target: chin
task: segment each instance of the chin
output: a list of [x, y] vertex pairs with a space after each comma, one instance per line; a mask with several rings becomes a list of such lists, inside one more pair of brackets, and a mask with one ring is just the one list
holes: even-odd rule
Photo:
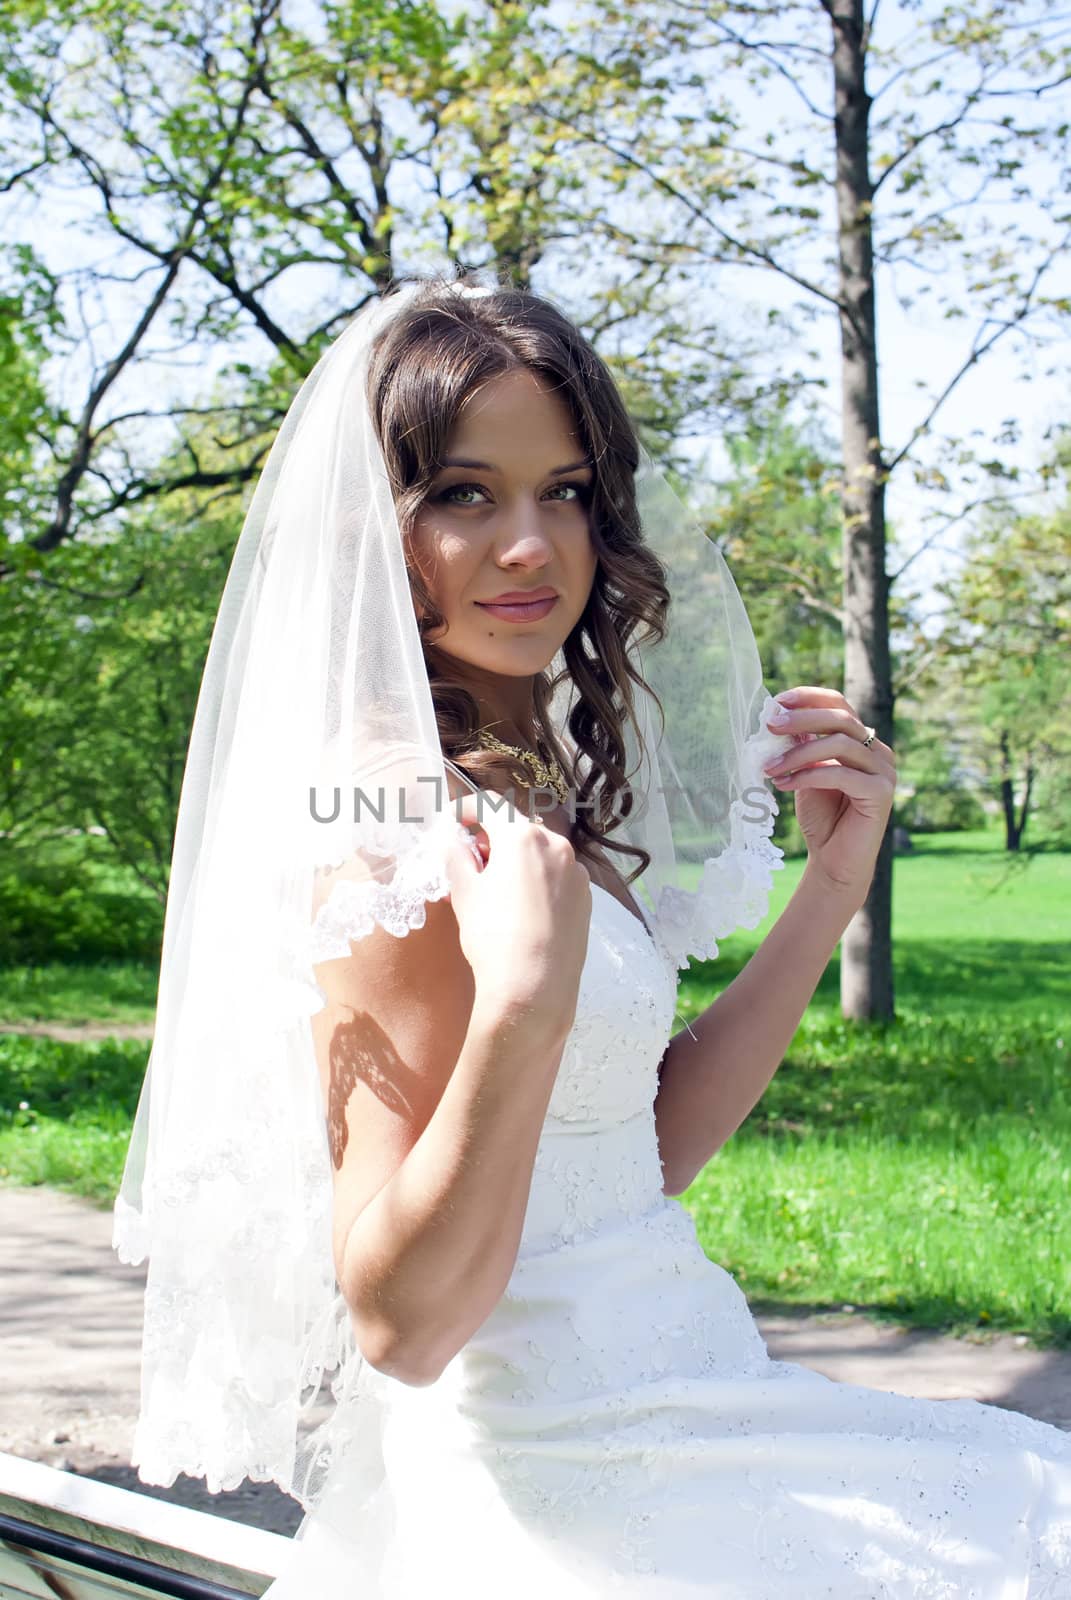
[[478, 671], [505, 677], [532, 676], [548, 667], [561, 647], [561, 641], [554, 639], [529, 639], [510, 642], [501, 648], [488, 648], [485, 642], [479, 642], [470, 648], [448, 648], [446, 643], [436, 646], [442, 655]]

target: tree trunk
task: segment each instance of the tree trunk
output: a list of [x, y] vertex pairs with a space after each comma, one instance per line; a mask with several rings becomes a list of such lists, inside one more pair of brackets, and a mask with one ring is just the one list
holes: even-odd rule
[[1002, 729], [1000, 737], [1001, 765], [1000, 792], [1005, 825], [1005, 846], [1007, 851], [1016, 852], [1020, 849], [1021, 841], [1028, 817], [1034, 771], [1032, 764], [1028, 758], [1025, 790], [1018, 820], [1015, 815], [1013, 762], [1011, 753], [1008, 729]]
[[[885, 470], [880, 444], [874, 275], [868, 147], [870, 102], [865, 82], [867, 45], [862, 0], [821, 0], [832, 24], [836, 158], [836, 186], [842, 375], [844, 695], [862, 719], [886, 743], [892, 744], [893, 695], [888, 630], [888, 581], [885, 558]], [[893, 851], [890, 817], [866, 903], [845, 929], [841, 947], [841, 1002], [843, 1016], [854, 1019], [891, 1019], [894, 1015], [891, 925]]]
[[1020, 812], [1018, 831], [1018, 841], [1020, 844], [1028, 820], [1032, 788], [1034, 776], [1032, 761], [1028, 756], [1026, 770], [1026, 780], [1024, 794]]

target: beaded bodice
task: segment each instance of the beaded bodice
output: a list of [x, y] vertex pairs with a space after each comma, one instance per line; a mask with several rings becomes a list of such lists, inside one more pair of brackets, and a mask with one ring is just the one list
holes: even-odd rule
[[[1011, 1525], [1039, 1495], [1041, 1465], [1031, 1448], [1066, 1454], [1065, 1438], [1029, 1419], [964, 1402], [931, 1403], [829, 1383], [812, 1371], [771, 1360], [739, 1286], [700, 1246], [690, 1214], [663, 1190], [655, 1113], [659, 1070], [675, 1016], [676, 971], [642, 923], [596, 885], [574, 1026], [562, 1055], [537, 1150], [515, 1268], [498, 1303], [432, 1385], [383, 1382], [383, 1484], [355, 1515], [357, 1468], [343, 1475], [336, 1503], [341, 1555], [292, 1594], [360, 1592], [401, 1600], [441, 1588], [444, 1574], [464, 1568], [466, 1593], [483, 1600], [506, 1591], [522, 1600], [618, 1595], [624, 1600], [678, 1600], [703, 1592], [770, 1600], [811, 1600], [821, 1592], [842, 1600], [996, 1600], [1010, 1589], [962, 1587], [957, 1518], [977, 1495], [979, 1527], [992, 1522], [986, 1494]], [[1071, 1556], [1071, 1521], [1054, 1516], [1032, 1550], [1007, 1562], [1018, 1592], [1050, 1600], [1064, 1595]], [[870, 1544], [877, 1528], [889, 1547]]]
[[587, 957], [581, 977], [575, 1022], [564, 1049], [536, 1158], [520, 1253], [522, 1258], [573, 1242], [603, 1225], [615, 1214], [634, 1219], [663, 1202], [663, 1181], [653, 1117], [658, 1068], [669, 1038], [676, 1007], [676, 978], [643, 923], [605, 890], [593, 883], [591, 927]]
[[[707, 1260], [688, 1212], [665, 1193], [654, 1115], [659, 1066], [670, 1037], [676, 1006], [677, 974], [654, 933], [607, 891], [593, 884], [591, 925], [574, 1024], [563, 1052], [538, 1147], [516, 1265], [500, 1303], [432, 1387], [417, 1391], [427, 1403], [436, 1388], [451, 1409], [480, 1413], [491, 1403], [584, 1394], [603, 1383], [629, 1385], [669, 1370], [747, 1370], [768, 1358], [735, 1280]], [[654, 1264], [662, 1316], [642, 1351], [617, 1342], [608, 1312], [618, 1294], [628, 1296], [628, 1276], [637, 1255]], [[719, 1288], [708, 1287], [704, 1309], [696, 1313], [691, 1282], [696, 1272], [715, 1275]]]

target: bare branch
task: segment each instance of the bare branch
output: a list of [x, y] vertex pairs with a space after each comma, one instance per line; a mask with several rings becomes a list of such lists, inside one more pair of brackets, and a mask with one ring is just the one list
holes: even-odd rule
[[739, 47], [755, 53], [766, 65], [770, 66], [784, 79], [799, 98], [809, 113], [822, 122], [833, 124], [833, 115], [815, 106], [797, 79], [774, 52], [779, 49], [793, 49], [799, 53], [810, 53], [825, 62], [826, 52], [816, 47], [810, 48], [795, 44], [788, 46], [763, 42], [759, 43], [746, 39], [718, 18], [711, 18], [723, 37]]
[[941, 408], [969, 370], [979, 362], [1006, 333], [1018, 327], [1028, 314], [1042, 278], [1056, 260], [1062, 259], [1067, 240], [1071, 235], [1070, 230], [1063, 240], [1051, 250], [1036, 270], [1030, 283], [1024, 292], [1019, 306], [1013, 315], [1000, 322], [989, 337], [979, 343], [982, 331], [989, 326], [991, 319], [986, 319], [976, 337], [970, 353], [946, 385], [903, 447], [886, 464], [886, 476], [890, 475], [908, 455], [918, 440], [928, 431]]
[[815, 593], [801, 579], [798, 569], [787, 563], [767, 561], [763, 564], [769, 571], [779, 573], [788, 580], [786, 587], [792, 592], [810, 609], [833, 620], [839, 629], [843, 628], [845, 619], [843, 609]]
[[36, 172], [48, 167], [49, 163], [47, 157], [13, 173], [0, 183], [0, 194], [6, 194], [12, 190], [25, 179]]
[[90, 601], [98, 601], [109, 603], [130, 598], [144, 586], [145, 574], [139, 574], [130, 586], [124, 589], [105, 594], [91, 591], [84, 591], [38, 572], [35, 576], [35, 582], [41, 586], [67, 593], [78, 599]]
[[265, 445], [249, 462], [225, 470], [193, 471], [157, 481], [143, 480], [128, 484], [114, 492], [110, 503], [86, 512], [86, 521], [94, 522], [111, 515], [121, 508], [189, 488], [209, 488], [223, 486], [233, 492], [258, 474], [269, 446]]
[[773, 271], [817, 298], [829, 304], [839, 312], [844, 309], [838, 297], [786, 267], [760, 246], [740, 240], [716, 223], [711, 216], [667, 179], [654, 172], [648, 164], [605, 139], [581, 132], [551, 108], [533, 101], [534, 108], [546, 117], [567, 127], [581, 139], [598, 146], [643, 174], [658, 188], [681, 205], [715, 234], [733, 251], [735, 263], [741, 265], [759, 265]]
[[1039, 85], [1023, 85], [1012, 88], [1002, 89], [994, 89], [987, 91], [987, 98], [1018, 97], [1025, 95], [1038, 98], [1054, 89], [1062, 87], [1071, 81], [1071, 73], [1065, 73], [1047, 83]]
[[912, 660], [911, 665], [900, 677], [894, 678], [893, 689], [894, 699], [898, 701], [941, 655], [940, 646], [931, 646], [927, 649], [921, 650]]
[[74, 493], [86, 470], [91, 450], [93, 417], [101, 401], [126, 366], [171, 289], [179, 270], [182, 255], [176, 252], [159, 285], [121, 350], [106, 366], [103, 373], [91, 391], [83, 411], [72, 456], [68, 466], [59, 481], [56, 498], [57, 507], [55, 517], [43, 534], [33, 541], [34, 548], [46, 552], [56, 547], [69, 533]]
[[333, 161], [302, 117], [284, 101], [269, 81], [265, 64], [261, 63], [257, 76], [257, 84], [268, 101], [278, 112], [284, 121], [298, 136], [305, 152], [325, 177], [334, 196], [340, 203], [344, 212], [357, 231], [367, 254], [382, 248], [373, 236], [369, 222], [355, 196], [342, 179]]
[[[1027, 490], [1017, 494], [1007, 493], [982, 497], [971, 501], [957, 512], [946, 517], [939, 527], [914, 550], [888, 578], [890, 586], [897, 581], [918, 556], [974, 512], [996, 505], [1005, 505], [1017, 500], [1032, 498], [1039, 491]], [[962, 551], [948, 550], [947, 555], [963, 555]]]
[[92, 437], [97, 442], [112, 429], [123, 423], [147, 420], [169, 420], [181, 416], [228, 416], [247, 413], [251, 408], [240, 403], [209, 406], [175, 406], [159, 411], [141, 409], [115, 415], [100, 425]]
[[911, 139], [901, 152], [883, 169], [878, 177], [872, 181], [871, 187], [872, 195], [876, 195], [887, 179], [925, 143], [930, 139], [940, 134], [952, 131], [962, 123], [968, 112], [971, 102], [967, 101], [956, 116], [931, 127]]
[[[162, 252], [150, 249], [148, 253], [157, 254], [165, 270], [161, 281], [119, 353], [106, 366], [89, 394], [77, 430], [73, 455], [57, 486], [56, 514], [51, 524], [33, 543], [34, 548], [47, 553], [69, 536], [75, 492], [86, 472], [91, 451], [93, 420], [101, 401], [129, 363], [172, 288], [184, 259], [194, 255], [194, 241], [206, 215], [208, 200], [220, 182], [247, 113], [254, 86], [251, 78], [244, 86], [224, 148], [202, 184], [199, 195], [177, 243]], [[57, 124], [46, 107], [45, 117], [102, 194], [110, 201], [110, 187], [106, 174]], [[277, 8], [280, 0], [266, 0], [254, 19], [253, 44], [255, 50], [271, 13]]]

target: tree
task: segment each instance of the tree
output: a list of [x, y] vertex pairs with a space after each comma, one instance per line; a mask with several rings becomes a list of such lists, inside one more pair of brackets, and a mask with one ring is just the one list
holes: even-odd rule
[[[28, 530], [39, 553], [177, 488], [241, 491], [261, 463], [242, 446], [285, 412], [295, 387], [342, 324], [390, 280], [414, 268], [462, 269], [491, 261], [524, 287], [552, 245], [559, 257], [587, 247], [596, 180], [588, 144], [569, 152], [560, 117], [536, 111], [536, 101], [605, 119], [631, 87], [580, 50], [543, 5], [487, 0], [449, 18], [429, 0], [315, 5], [291, 20], [276, 0], [206, 0], [195, 14], [142, 1], [74, 0], [58, 15], [17, 0], [0, 19], [0, 107], [5, 137], [0, 192], [40, 199], [73, 190], [82, 203], [81, 237], [103, 242], [112, 252], [57, 272], [85, 370], [80, 396], [59, 419], [39, 475], [54, 486], [55, 503], [45, 525]], [[622, 381], [653, 448], [672, 444], [684, 415], [717, 408], [750, 382], [739, 361], [712, 358], [710, 332], [658, 297], [668, 267], [636, 263], [628, 280], [591, 282], [589, 333], [621, 355], [623, 330], [654, 314], [658, 338], [645, 323], [633, 339]], [[231, 346], [239, 376], [272, 362], [273, 382], [249, 385], [249, 426], [233, 435], [233, 455], [208, 472], [192, 444], [192, 429], [213, 414], [199, 394], [178, 394], [173, 360]], [[162, 480], [154, 465], [170, 453], [175, 471]]]
[[56, 281], [28, 244], [16, 244], [0, 251], [0, 536], [10, 538], [39, 515], [40, 486], [32, 469], [40, 440], [48, 436], [56, 421], [43, 374], [49, 340], [61, 332], [61, 317], [56, 301]]
[[938, 587], [949, 608], [939, 640], [937, 661], [931, 671], [953, 686], [959, 717], [969, 719], [978, 756], [1001, 805], [1007, 850], [1018, 852], [1040, 795], [1043, 805], [1038, 821], [1054, 836], [1066, 832], [1071, 818], [1066, 799], [1071, 771], [1071, 501], [1071, 495], [1050, 515], [1015, 516], [993, 512], [983, 518], [967, 543], [962, 571]]
[[[633, 1], [560, 10], [485, 0], [449, 14], [430, 3], [313, 4], [293, 23], [274, 0], [208, 0], [194, 16], [133, 1], [75, 0], [57, 22], [29, 0], [16, 0], [0, 22], [0, 75], [9, 121], [4, 186], [12, 192], [72, 180], [96, 207], [94, 225], [122, 243], [129, 282], [152, 282], [56, 440], [56, 513], [34, 541], [41, 552], [174, 486], [240, 490], [258, 464], [249, 454], [208, 474], [191, 443], [184, 402], [171, 402], [185, 462], [167, 484], [147, 470], [151, 413], [129, 399], [132, 373], [148, 368], [165, 314], [181, 347], [254, 334], [276, 352], [279, 386], [261, 391], [276, 417], [318, 348], [367, 295], [405, 264], [505, 264], [520, 282], [563, 283], [570, 308], [619, 371], [647, 443], [670, 459], [682, 435], [823, 378], [806, 343], [823, 315], [835, 320], [841, 346], [843, 692], [886, 741], [894, 739], [889, 592], [919, 551], [887, 571], [885, 484], [903, 466], [952, 497], [948, 460], [925, 458], [946, 398], [995, 344], [1056, 323], [1070, 307], [1048, 286], [1066, 231], [1058, 169], [1069, 138], [1054, 101], [1069, 60], [1054, 3], [922, 9], [901, 0], [884, 44], [861, 0]], [[934, 384], [907, 439], [890, 449], [881, 440], [876, 284], [916, 273], [915, 301], [973, 321], [960, 366]], [[891, 1016], [891, 848], [886, 838], [866, 906], [845, 933], [841, 1003], [848, 1016]], [[730, 315], [743, 274], [756, 271], [785, 291], [759, 331]], [[102, 291], [108, 269], [95, 266], [82, 286]], [[1000, 204], [1002, 234], [994, 233], [989, 203]]]
[[[1071, 74], [1063, 14], [1053, 1], [924, 7], [916, 0], [885, 8], [888, 43], [876, 39], [880, 0], [726, 0], [674, 0], [647, 6], [599, 9], [605, 26], [658, 17], [664, 39], [686, 27], [687, 49], [638, 60], [637, 79], [653, 122], [640, 142], [571, 117], [568, 124], [640, 177], [629, 225], [610, 218], [603, 235], [619, 248], [651, 258], [683, 260], [692, 282], [756, 272], [778, 281], [786, 303], [777, 313], [781, 337], [791, 343], [823, 316], [836, 319], [840, 348], [844, 652], [843, 693], [884, 741], [894, 743], [894, 691], [889, 608], [891, 586], [931, 541], [988, 494], [999, 460], [976, 461], [963, 441], [939, 440], [937, 422], [948, 398], [1000, 341], [1043, 337], [1064, 324], [1071, 303], [1053, 280], [1069, 235], [1063, 181], [1071, 132], [1059, 93]], [[882, 376], [877, 333], [877, 287], [882, 278], [907, 302], [971, 324], [958, 365], [925, 387], [917, 423], [900, 445], [886, 446], [880, 424]], [[892, 829], [882, 844], [870, 893], [842, 940], [841, 1001], [846, 1017], [888, 1019], [894, 1014], [891, 948]], [[890, 573], [885, 520], [886, 487], [893, 473], [907, 467], [950, 502], [939, 507], [935, 530]], [[927, 461], [927, 442], [942, 451]], [[914, 275], [910, 296], [900, 285]]]
[[[68, 541], [60, 567], [21, 542], [7, 545], [7, 574], [0, 588], [4, 625], [0, 633], [0, 673], [6, 692], [0, 700], [0, 830], [24, 857], [49, 838], [93, 828], [105, 837], [114, 856], [164, 903], [185, 757], [209, 639], [240, 525], [241, 507], [228, 498], [213, 506], [195, 491], [174, 492], [151, 506], [128, 513], [121, 531]], [[195, 443], [206, 465], [213, 469], [225, 449], [203, 425]], [[176, 467], [165, 459], [158, 468], [165, 475]]]
[[784, 404], [748, 417], [738, 432], [724, 438], [729, 470], [708, 487], [692, 486], [708, 534], [716, 540], [729, 562], [754, 629], [766, 680], [773, 683], [837, 681], [842, 670], [842, 628], [840, 565], [839, 473], [835, 449], [814, 423], [796, 424]]

